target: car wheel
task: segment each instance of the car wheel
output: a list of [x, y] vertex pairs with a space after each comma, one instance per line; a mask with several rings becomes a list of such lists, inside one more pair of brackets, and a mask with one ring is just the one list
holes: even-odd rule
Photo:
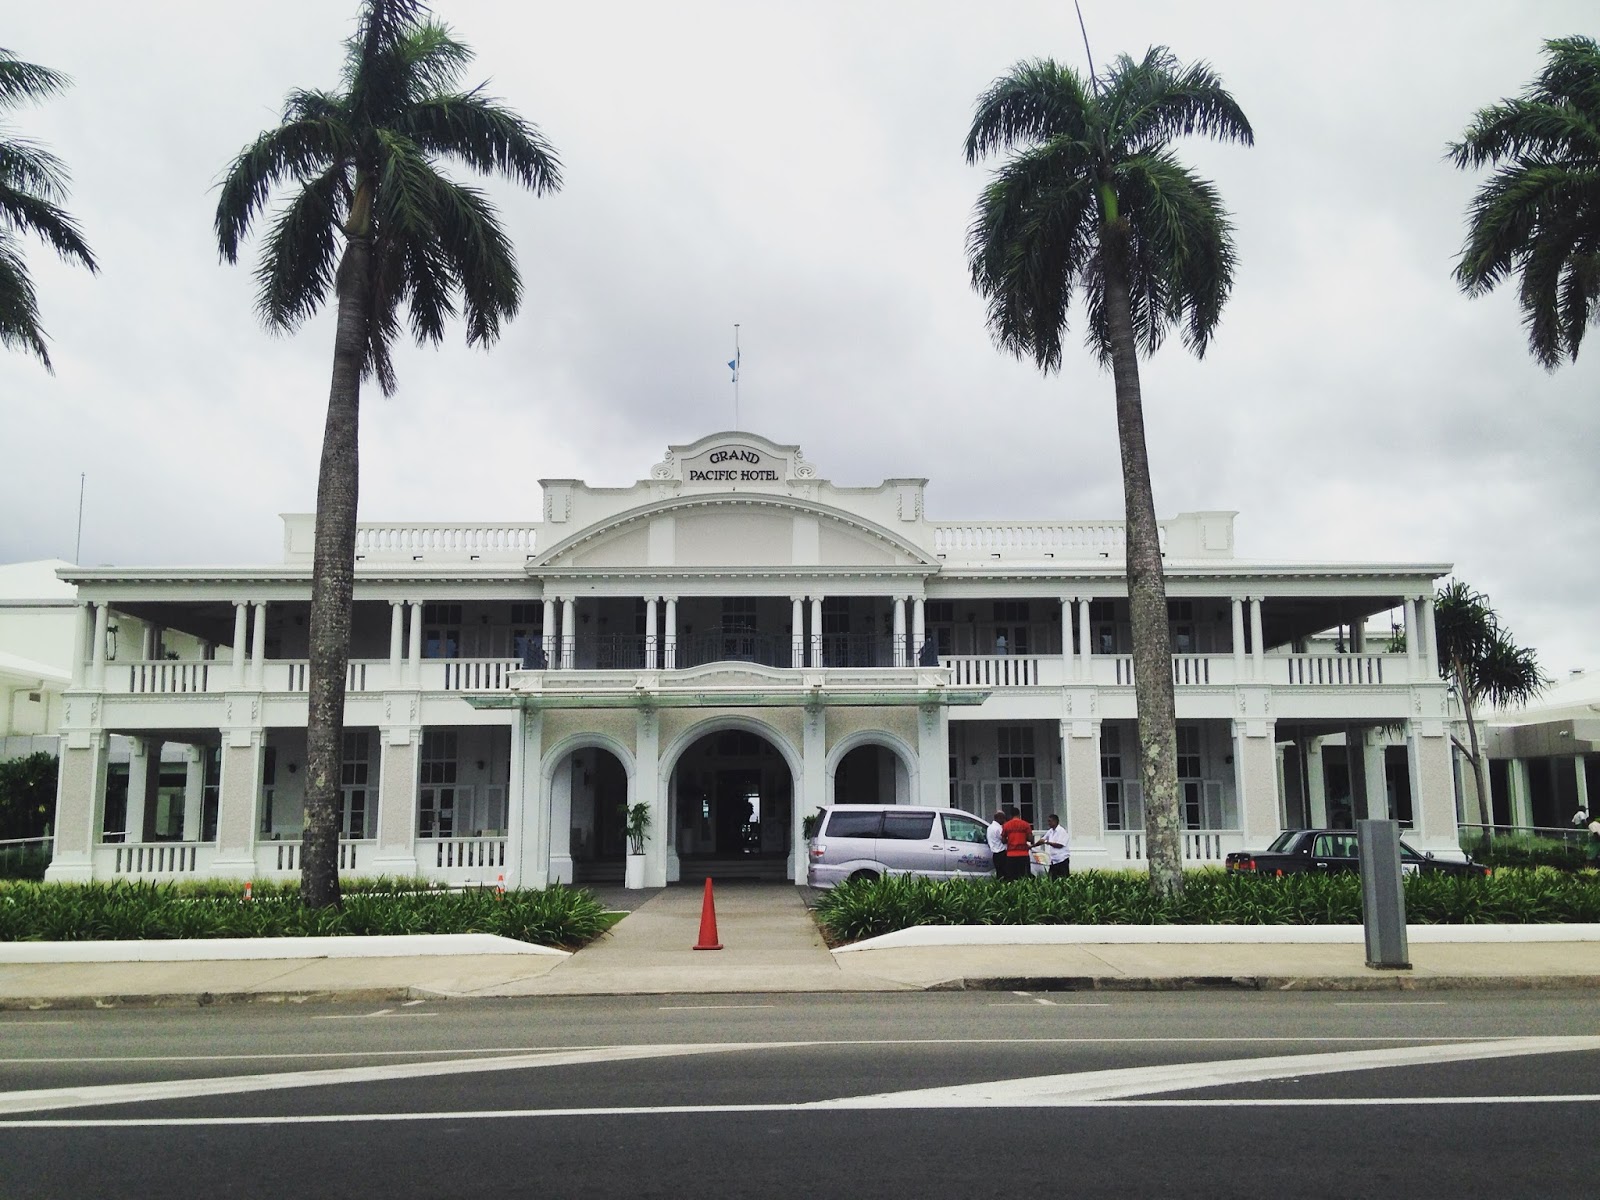
[[871, 870], [861, 869], [851, 874], [848, 878], [848, 882], [868, 882], [877, 880], [879, 877], [879, 873]]

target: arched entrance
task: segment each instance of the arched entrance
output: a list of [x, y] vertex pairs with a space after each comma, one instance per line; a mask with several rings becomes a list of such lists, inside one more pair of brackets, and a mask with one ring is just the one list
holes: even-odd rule
[[707, 877], [785, 879], [789, 861], [793, 804], [793, 781], [788, 763], [771, 740], [747, 728], [725, 728], [699, 737], [678, 757], [671, 779], [674, 832], [681, 881], [694, 882]]
[[838, 762], [834, 772], [832, 802], [837, 805], [909, 803], [911, 799], [911, 781], [904, 762], [891, 748], [877, 743], [865, 743], [848, 750]]
[[629, 794], [627, 769], [615, 754], [598, 745], [574, 750], [556, 769], [552, 782], [556, 803], [552, 810], [560, 811], [560, 792], [566, 792], [568, 798], [570, 850], [574, 883], [619, 883], [623, 880], [626, 848], [625, 823]]

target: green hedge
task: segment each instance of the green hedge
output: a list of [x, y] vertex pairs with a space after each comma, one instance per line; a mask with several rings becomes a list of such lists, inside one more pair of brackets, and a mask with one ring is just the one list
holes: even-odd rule
[[1476, 861], [1495, 868], [1544, 866], [1573, 871], [1592, 865], [1587, 859], [1589, 850], [1584, 844], [1524, 834], [1507, 835], [1481, 836], [1464, 843], [1462, 849]]
[[0, 883], [0, 941], [158, 940], [192, 938], [489, 933], [541, 945], [575, 948], [593, 940], [609, 926], [605, 911], [590, 891], [558, 886], [539, 891], [419, 891], [373, 881], [363, 888], [346, 888], [341, 908], [308, 909], [299, 902], [296, 885], [264, 885], [248, 903], [242, 899], [240, 885], [230, 883], [221, 895], [211, 885], [125, 882], [78, 884]]
[[[1158, 901], [1150, 892], [1147, 875], [1130, 872], [1084, 872], [1062, 879], [1038, 877], [1012, 883], [894, 877], [846, 883], [823, 894], [816, 906], [816, 919], [835, 945], [919, 925], [972, 924], [1357, 924], [1361, 921], [1359, 877], [1353, 873], [1328, 876], [1297, 874], [1281, 878], [1232, 875], [1214, 870], [1189, 873], [1182, 898]], [[1405, 878], [1407, 920], [1418, 924], [1600, 922], [1600, 875], [1540, 869], [1496, 871], [1491, 877], [1416, 875]]]

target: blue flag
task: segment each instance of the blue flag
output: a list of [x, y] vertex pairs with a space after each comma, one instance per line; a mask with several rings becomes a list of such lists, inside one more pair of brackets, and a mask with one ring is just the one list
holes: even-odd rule
[[732, 382], [737, 382], [741, 355], [736, 352], [736, 358], [728, 362], [728, 366], [733, 374]]

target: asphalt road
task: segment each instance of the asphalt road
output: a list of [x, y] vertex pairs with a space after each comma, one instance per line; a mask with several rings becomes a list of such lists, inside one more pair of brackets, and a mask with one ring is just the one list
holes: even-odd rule
[[373, 1006], [302, 1005], [0, 1014], [0, 1197], [521, 1197], [1212, 1196], [1597, 1197], [1600, 1188], [1600, 1004], [1584, 993], [1559, 993], [1037, 994], [575, 998]]

